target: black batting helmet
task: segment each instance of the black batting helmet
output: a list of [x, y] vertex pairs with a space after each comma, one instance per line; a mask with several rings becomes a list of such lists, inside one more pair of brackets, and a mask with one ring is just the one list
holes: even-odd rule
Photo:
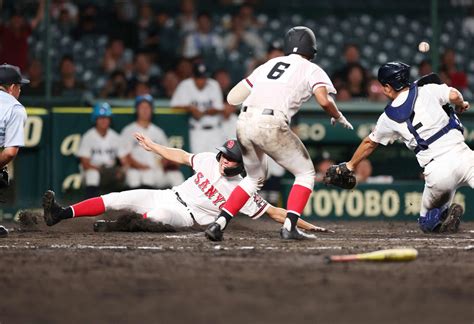
[[223, 155], [229, 160], [234, 161], [239, 163], [233, 167], [228, 167], [224, 169], [225, 175], [230, 177], [238, 175], [244, 172], [244, 168], [240, 146], [236, 139], [230, 139], [225, 142], [222, 146], [217, 148], [218, 152], [216, 156], [217, 161], [220, 161], [221, 156]]
[[310, 61], [316, 56], [317, 50], [316, 38], [312, 30], [304, 26], [297, 26], [293, 27], [286, 33], [284, 41], [284, 52], [286, 56], [293, 53], [300, 54], [306, 56]]
[[409, 74], [410, 66], [404, 63], [400, 62], [388, 62], [380, 67], [378, 71], [378, 78], [379, 82], [383, 85], [389, 84], [395, 91], [399, 91], [405, 87], [410, 86], [409, 78]]

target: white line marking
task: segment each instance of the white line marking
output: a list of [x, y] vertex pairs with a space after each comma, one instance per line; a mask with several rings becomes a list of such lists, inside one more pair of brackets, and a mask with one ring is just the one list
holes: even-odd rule
[[[165, 246], [161, 245], [157, 246], [136, 246], [114, 245], [105, 245], [63, 244], [41, 245], [14, 245], [0, 245], [0, 249], [15, 249], [19, 250], [40, 249], [51, 249], [74, 250], [130, 250], [171, 251], [176, 251], [191, 250], [195, 249], [195, 245], [169, 246]], [[345, 249], [352, 250], [350, 246], [345, 247], [337, 245], [331, 246], [311, 246], [301, 247], [296, 245], [294, 246], [276, 246], [261, 244], [258, 246], [225, 246], [219, 245], [197, 248], [204, 251], [217, 250], [233, 251], [240, 250], [262, 250], [300, 251], [329, 250], [340, 250]], [[474, 244], [466, 245], [435, 245], [431, 247], [428, 247], [424, 245], [413, 245], [413, 247], [422, 250], [474, 250]], [[369, 245], [363, 249], [370, 249]]]

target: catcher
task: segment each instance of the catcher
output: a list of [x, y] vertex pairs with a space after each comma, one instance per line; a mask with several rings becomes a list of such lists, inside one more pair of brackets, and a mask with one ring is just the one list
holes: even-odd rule
[[[456, 89], [443, 84], [436, 74], [430, 74], [412, 83], [409, 82], [409, 66], [401, 62], [389, 62], [380, 67], [377, 78], [383, 87], [384, 94], [392, 100], [386, 107], [384, 113], [380, 116], [372, 133], [362, 141], [349, 162], [331, 166], [327, 172], [323, 182], [347, 189], [353, 188], [356, 183], [353, 171], [360, 161], [369, 156], [379, 144], [386, 145], [398, 139], [402, 140], [408, 148], [414, 152], [420, 166], [424, 168], [425, 186], [422, 198], [422, 204], [418, 221], [420, 228], [423, 232], [458, 232], [460, 219], [464, 212], [462, 206], [452, 203], [457, 188], [464, 186], [474, 187], [474, 153], [465, 142], [463, 134], [463, 127], [456, 114], [460, 114], [469, 109], [469, 103], [464, 100], [462, 94]], [[455, 105], [454, 110], [449, 104]]]

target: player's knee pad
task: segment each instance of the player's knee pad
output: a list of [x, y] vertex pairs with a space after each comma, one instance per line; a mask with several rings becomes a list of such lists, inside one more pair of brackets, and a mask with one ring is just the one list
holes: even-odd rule
[[418, 222], [421, 230], [426, 233], [435, 232], [437, 232], [443, 220], [443, 217], [447, 210], [443, 211], [438, 208], [433, 208], [435, 209], [428, 210], [428, 211], [424, 217], [419, 216]]
[[303, 173], [301, 173], [295, 176], [295, 180], [294, 184], [303, 186], [312, 190], [314, 186], [314, 181], [315, 173], [314, 168]]
[[261, 189], [264, 183], [264, 178], [254, 178], [247, 176], [240, 182], [239, 186], [250, 196], [251, 196], [256, 192]]

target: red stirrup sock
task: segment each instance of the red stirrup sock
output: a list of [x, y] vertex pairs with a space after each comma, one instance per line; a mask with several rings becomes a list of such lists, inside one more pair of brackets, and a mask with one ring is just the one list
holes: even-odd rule
[[287, 203], [287, 208], [288, 212], [293, 212], [298, 215], [301, 215], [312, 192], [312, 190], [306, 187], [294, 183], [290, 192]]
[[233, 191], [224, 205], [223, 205], [222, 209], [229, 213], [230, 215], [235, 216], [245, 204], [250, 197], [240, 186], [237, 186]]
[[94, 197], [96, 198], [91, 198], [78, 203], [71, 206], [72, 211], [73, 213], [73, 217], [92, 216], [96, 216], [101, 214], [105, 212], [105, 206], [102, 197]]

